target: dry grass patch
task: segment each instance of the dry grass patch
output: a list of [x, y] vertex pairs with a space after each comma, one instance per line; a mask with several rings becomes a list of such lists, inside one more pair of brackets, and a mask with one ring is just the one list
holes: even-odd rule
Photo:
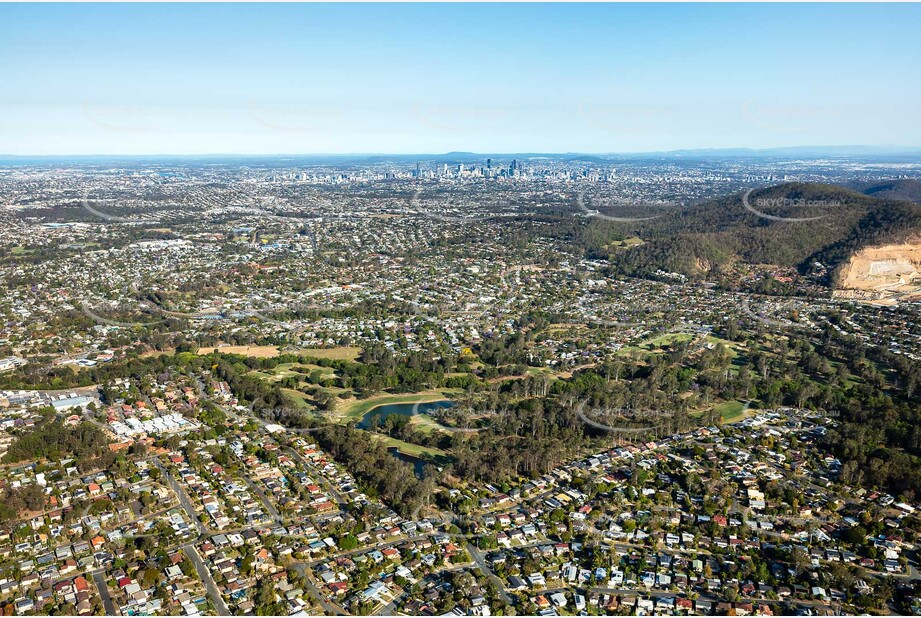
[[199, 348], [198, 355], [206, 355], [215, 352], [248, 356], [259, 358], [271, 358], [279, 356], [281, 353], [277, 346], [221, 346], [217, 347], [207, 347]]

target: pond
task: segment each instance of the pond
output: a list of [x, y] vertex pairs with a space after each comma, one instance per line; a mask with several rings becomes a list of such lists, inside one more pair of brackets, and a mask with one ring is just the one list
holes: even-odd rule
[[416, 477], [422, 479], [425, 465], [432, 465], [431, 463], [421, 458], [402, 453], [395, 447], [389, 447], [388, 452], [393, 456], [400, 460], [413, 466], [413, 470]]
[[374, 407], [363, 416], [360, 422], [357, 423], [356, 427], [365, 430], [374, 428], [379, 422], [392, 415], [411, 416], [418, 414], [426, 414], [435, 410], [453, 407], [454, 402], [446, 400], [423, 403], [412, 403], [386, 404]]

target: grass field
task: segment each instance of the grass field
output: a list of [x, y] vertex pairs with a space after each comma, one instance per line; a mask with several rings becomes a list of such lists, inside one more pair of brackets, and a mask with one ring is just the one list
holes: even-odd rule
[[720, 344], [724, 345], [732, 359], [734, 359], [740, 355], [740, 344], [736, 342], [710, 335], [707, 335], [704, 340], [707, 343], [716, 345]]
[[642, 240], [638, 237], [628, 237], [621, 241], [614, 241], [610, 243], [610, 246], [616, 248], [622, 248], [638, 246], [644, 244]]
[[410, 417], [409, 424], [421, 432], [428, 434], [434, 431], [442, 431], [443, 428], [437, 421], [427, 414], [421, 414]]
[[230, 354], [235, 354], [260, 358], [272, 358], [277, 356], [281, 353], [277, 346], [226, 346], [222, 347], [207, 347], [199, 348], [198, 355], [204, 355], [216, 352]]
[[648, 353], [648, 351], [635, 345], [628, 345], [621, 348], [615, 352], [615, 355], [622, 356], [632, 356], [634, 357], [641, 356]]
[[741, 420], [752, 414], [751, 410], [745, 411], [745, 403], [735, 400], [725, 402], [714, 407], [715, 411], [719, 412], [724, 423], [729, 423]]
[[357, 359], [361, 352], [361, 348], [353, 347], [319, 348], [306, 348], [294, 350], [281, 350], [276, 346], [223, 346], [221, 347], [203, 347], [198, 350], [198, 354], [203, 355], [215, 352], [248, 356], [259, 358], [273, 358], [283, 354], [296, 354], [303, 356], [322, 359], [339, 360], [348, 360], [353, 361]]
[[299, 355], [316, 358], [334, 360], [344, 360], [355, 361], [361, 353], [361, 348], [355, 347], [337, 347], [335, 348], [305, 348], [298, 351]]
[[693, 340], [693, 335], [685, 333], [667, 333], [643, 342], [641, 347], [649, 350], [662, 347], [666, 345], [670, 345], [677, 342], [685, 342]]
[[332, 377], [336, 374], [332, 368], [320, 366], [308, 363], [282, 363], [273, 369], [264, 371], [252, 371], [248, 374], [273, 382], [276, 382], [285, 378], [292, 377], [303, 377], [302, 371], [309, 373], [315, 370], [319, 370], [324, 378]]
[[299, 391], [291, 389], [284, 388], [280, 390], [300, 409], [307, 409], [312, 407], [305, 395]]

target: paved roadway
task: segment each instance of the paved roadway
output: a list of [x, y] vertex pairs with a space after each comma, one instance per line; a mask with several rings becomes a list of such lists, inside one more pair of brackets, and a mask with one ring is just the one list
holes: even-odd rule
[[482, 554], [478, 548], [473, 543], [468, 543], [466, 547], [469, 554], [478, 567], [493, 583], [496, 587], [499, 595], [506, 604], [513, 609], [515, 601], [508, 592], [503, 581], [488, 567]]
[[92, 577], [102, 601], [106, 616], [115, 616], [119, 615], [111, 598], [104, 576], [104, 570], [99, 570], [92, 572]]
[[208, 594], [216, 611], [219, 616], [230, 616], [231, 614], [224, 602], [220, 594], [219, 590], [210, 573], [194, 546], [192, 544], [188, 544], [181, 547], [194, 565], [199, 576], [206, 588]]
[[280, 525], [284, 525], [284, 519], [269, 499], [262, 489], [258, 486], [256, 482], [251, 479], [244, 473], [242, 477], [248, 486], [257, 496], [263, 504], [270, 516]]
[[157, 458], [151, 460], [161, 471], [164, 477], [178, 498], [181, 505], [187, 513], [198, 530], [200, 535], [204, 535], [208, 534], [208, 530], [200, 521], [196, 510], [189, 496], [185, 490], [173, 477], [168, 470]]
[[[372, 615], [379, 616], [396, 616], [396, 608], [401, 601], [411, 593], [411, 591], [408, 586], [401, 594], [394, 597], [390, 603], [383, 605], [372, 613]], [[459, 565], [444, 566], [434, 570], [432, 573], [423, 579], [433, 581], [435, 576], [439, 576], [445, 573], [457, 571], [462, 571], [470, 565], [463, 564]]]
[[294, 448], [285, 447], [284, 450], [289, 453], [303, 466], [310, 471], [314, 471], [317, 473], [310, 476], [315, 479], [323, 487], [338, 504], [340, 509], [344, 508], [348, 503], [344, 500], [342, 496], [333, 485], [320, 471], [316, 470], [316, 466], [309, 464]]
[[339, 605], [332, 602], [316, 587], [307, 571], [306, 564], [299, 563], [293, 566], [303, 578], [308, 591], [314, 599], [318, 601], [325, 612], [329, 615], [349, 615], [347, 611]]

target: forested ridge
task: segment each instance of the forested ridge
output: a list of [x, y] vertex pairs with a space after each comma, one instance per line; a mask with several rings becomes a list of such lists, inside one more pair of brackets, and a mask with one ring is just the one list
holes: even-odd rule
[[896, 179], [892, 180], [873, 182], [860, 182], [849, 184], [851, 188], [867, 195], [885, 199], [901, 200], [921, 203], [921, 181], [914, 179]]
[[[745, 207], [742, 194], [706, 201], [686, 208], [661, 210], [655, 219], [622, 224], [607, 222], [590, 224], [597, 231], [580, 235], [588, 254], [611, 259], [616, 272], [633, 276], [653, 276], [657, 270], [680, 273], [696, 279], [702, 278], [738, 260], [750, 264], [771, 264], [797, 268], [804, 272], [809, 270], [814, 262], [820, 261], [832, 271], [848, 259], [853, 252], [870, 245], [902, 239], [921, 228], [921, 205], [869, 196], [839, 186], [805, 183], [791, 183], [753, 191], [748, 199], [749, 205], [763, 214], [788, 219], [776, 220], [760, 216]], [[625, 233], [634, 233], [644, 240], [644, 244], [627, 249], [610, 249], [609, 242], [622, 238]]]

